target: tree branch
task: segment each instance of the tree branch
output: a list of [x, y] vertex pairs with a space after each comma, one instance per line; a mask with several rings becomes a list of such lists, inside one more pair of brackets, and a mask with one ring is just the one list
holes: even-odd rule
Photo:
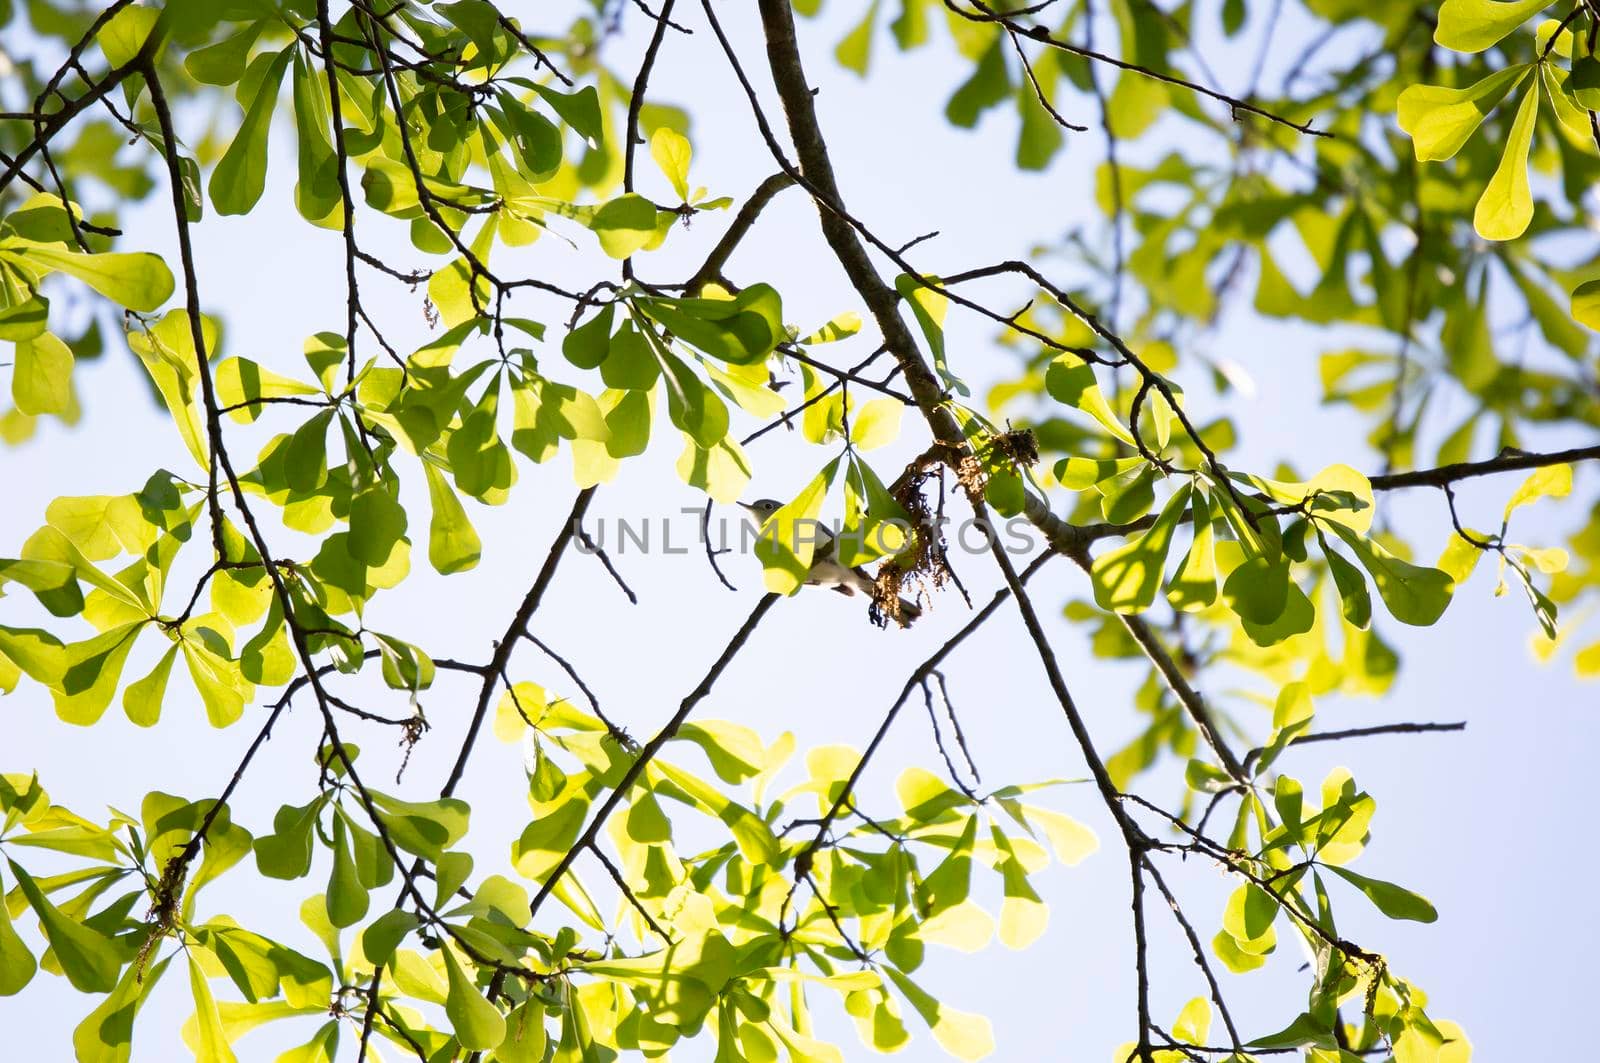
[[709, 693], [718, 678], [748, 641], [756, 626], [781, 596], [775, 593], [766, 593], [762, 598], [699, 684], [681, 703], [677, 711], [640, 751], [617, 784], [610, 792], [579, 839], [571, 846], [541, 884], [530, 904], [530, 917], [537, 914], [539, 909], [582, 850], [593, 847], [600, 830], [614, 810], [625, 798], [646, 767], [678, 730], [693, 710]]

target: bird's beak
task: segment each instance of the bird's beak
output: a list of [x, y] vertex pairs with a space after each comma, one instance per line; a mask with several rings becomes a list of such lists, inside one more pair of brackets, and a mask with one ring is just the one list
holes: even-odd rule
[[737, 503], [740, 507], [745, 509], [754, 515], [759, 515], [754, 503], [746, 503], [741, 501]]

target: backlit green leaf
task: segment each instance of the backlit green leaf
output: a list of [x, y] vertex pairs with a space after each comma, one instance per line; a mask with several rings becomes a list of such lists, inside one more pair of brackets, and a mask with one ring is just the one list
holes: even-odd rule
[[1399, 125], [1412, 137], [1415, 155], [1419, 161], [1437, 161], [1451, 158], [1463, 147], [1485, 118], [1509, 92], [1528, 76], [1532, 66], [1520, 65], [1498, 70], [1473, 84], [1459, 89], [1428, 85], [1412, 85], [1401, 93], [1398, 102]]
[[1472, 53], [1480, 52], [1494, 45], [1549, 5], [1549, 0], [1446, 0], [1439, 9], [1435, 40], [1439, 45], [1459, 52]]
[[210, 198], [221, 215], [247, 214], [261, 197], [265, 187], [268, 158], [268, 143], [271, 121], [283, 79], [296, 49], [290, 46], [271, 59], [231, 143], [213, 172], [208, 187]]
[[71, 381], [74, 359], [71, 349], [51, 332], [43, 332], [33, 338], [17, 342], [12, 373], [12, 394], [18, 410], [31, 415], [49, 414], [63, 415], [69, 412], [72, 400]]
[[1539, 93], [1535, 85], [1525, 93], [1514, 120], [1500, 162], [1478, 202], [1474, 214], [1474, 229], [1483, 239], [1501, 241], [1515, 239], [1525, 231], [1533, 215], [1533, 202], [1528, 173], [1528, 160], [1538, 108]]
[[1421, 896], [1392, 883], [1367, 877], [1338, 866], [1328, 866], [1330, 871], [1349, 882], [1369, 898], [1378, 909], [1390, 918], [1430, 923], [1437, 920], [1438, 913], [1431, 903]]
[[48, 900], [31, 877], [13, 861], [8, 860], [9, 867], [29, 905], [36, 915], [57, 962], [71, 984], [83, 993], [109, 993], [116, 987], [122, 964], [121, 948], [103, 934], [64, 914]]
[[487, 1050], [499, 1045], [506, 1035], [506, 1019], [475, 987], [471, 978], [464, 970], [452, 947], [444, 947], [442, 951], [446, 969], [449, 989], [445, 1007], [446, 1014], [457, 1039], [463, 1047], [469, 1050]]

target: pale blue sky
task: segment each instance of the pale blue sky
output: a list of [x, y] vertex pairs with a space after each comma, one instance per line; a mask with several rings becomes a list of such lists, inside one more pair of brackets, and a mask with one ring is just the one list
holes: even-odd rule
[[[1395, 969], [1429, 991], [1434, 1015], [1462, 1021], [1485, 1060], [1555, 1056], [1586, 1000], [1597, 924], [1557, 901], [1556, 885], [1584, 881], [1596, 868], [1583, 845], [1590, 751], [1599, 737], [1594, 688], [1577, 685], [1566, 662], [1539, 667], [1527, 647], [1532, 618], [1517, 593], [1495, 600], [1487, 564], [1435, 628], [1417, 635], [1381, 617], [1382, 632], [1406, 655], [1403, 676], [1385, 702], [1327, 702], [1318, 719], [1327, 728], [1399, 720], [1468, 719], [1467, 733], [1296, 749], [1281, 766], [1312, 784], [1341, 763], [1379, 800], [1371, 847], [1356, 868], [1425, 893], [1442, 913], [1436, 925], [1389, 924], [1353, 895], [1341, 898], [1341, 932], [1387, 951]], [[906, 58], [881, 40], [873, 79], [863, 83], [825, 59], [846, 19], [800, 27], [842, 188], [852, 209], [892, 243], [938, 228], [915, 261], [935, 273], [1023, 254], [1089, 217], [1089, 175], [1103, 148], [1097, 133], [1076, 135], [1045, 175], [1018, 175], [1011, 166], [1016, 119], [998, 110], [974, 133], [949, 129], [940, 111], [962, 69], [943, 43]], [[1055, 790], [1047, 803], [1095, 825], [1108, 847], [1075, 869], [1050, 868], [1036, 882], [1052, 910], [1048, 934], [1021, 954], [997, 945], [971, 956], [933, 949], [917, 979], [949, 1004], [993, 1019], [1000, 1060], [1108, 1060], [1134, 1022], [1126, 863], [1088, 788]], [[569, 555], [533, 628], [582, 669], [608, 709], [638, 734], [650, 734], [695, 683], [756, 599], [755, 563], [731, 571], [741, 593], [728, 594], [695, 553], [617, 560], [642, 602], [630, 610], [593, 559]], [[703, 708], [703, 716], [744, 722], [771, 738], [792, 729], [801, 744], [864, 743], [910, 670], [966, 618], [953, 595], [912, 632], [875, 632], [849, 599], [814, 592], [780, 604]], [[111, 803], [131, 810], [152, 786], [197, 799], [218, 792], [254, 731], [259, 709], [223, 733], [206, 728], [192, 696], [171, 697], [158, 727], [139, 731], [114, 709], [91, 731], [59, 724], [43, 691], [27, 685], [9, 699], [0, 771], [36, 769], [55, 800], [93, 818]], [[294, 371], [305, 334], [343, 325], [342, 259], [337, 235], [303, 226], [287, 201], [291, 157], [279, 152], [262, 212], [248, 220], [208, 217], [197, 233], [205, 305], [227, 317], [226, 351]], [[477, 571], [442, 579], [418, 562], [404, 592], [379, 599], [370, 626], [403, 633], [442, 656], [481, 660], [531, 579], [574, 492], [565, 455], [545, 468], [527, 467], [508, 506], [471, 509], [486, 549]], [[190, 458], [148, 400], [134, 360], [116, 351], [78, 374], [88, 419], [76, 432], [48, 424], [30, 445], [0, 453], [10, 506], [0, 514], [0, 544], [20, 544], [54, 495], [131, 491], [158, 465], [188, 472]], [[1083, 774], [1083, 766], [1010, 607], [950, 662], [951, 688], [988, 785]], [[1337, 340], [1316, 330], [1233, 319], [1206, 344], [1244, 365], [1258, 385], [1255, 399], [1229, 401], [1243, 436], [1237, 467], [1289, 457], [1304, 471], [1363, 454], [1357, 420], [1316, 404], [1315, 356]], [[695, 182], [740, 199], [773, 169], [709, 33], [673, 40], [652, 87], [659, 99], [687, 105], [694, 117]], [[793, 190], [776, 202], [728, 271], [740, 281], [769, 280], [783, 292], [788, 319], [806, 328], [859, 305], [818, 237], [812, 206]], [[485, 734], [460, 794], [474, 805], [472, 840], [481, 873], [498, 869], [527, 816], [518, 751]], [[280, 802], [303, 799], [315, 782], [309, 759], [319, 726], [309, 701], [285, 719], [234, 800], [234, 819], [259, 830]], [[1129, 692], [1143, 672], [1091, 658], [1085, 632], [1058, 622], [1050, 630], [1069, 682], [1105, 753], [1134, 733]], [[59, 979], [42, 977], [20, 996], [0, 1000], [0, 1023], [19, 1058], [68, 1059], [70, 1029], [93, 1004]], [[1242, 1024], [1261, 1033], [1289, 1020], [1304, 1002], [1302, 961], [1287, 931], [1267, 971], [1223, 982]], [[596, 516], [672, 513], [701, 500], [672, 473], [677, 443], [666, 440], [596, 496]], [[293, 913], [311, 879], [286, 888], [242, 868], [208, 889], [204, 910], [248, 916], [313, 952]], [[444, 778], [473, 690], [445, 677], [423, 700], [435, 728], [410, 762], [406, 786], [426, 794]], [[1164, 1024], [1204, 986], [1158, 903], [1152, 905], [1155, 1015]], [[828, 456], [779, 433], [751, 448], [759, 472], [750, 494], [790, 496]], [[169, 976], [140, 1018], [134, 1060], [181, 1058], [176, 1029], [191, 1010], [183, 978]], [[941, 768], [919, 705], [911, 707], [881, 753], [867, 789], [881, 804], [903, 766]], [[1002, 377], [1010, 356], [993, 346], [990, 326], [953, 312], [949, 347], [954, 368], [976, 384]], [[1214, 933], [1229, 883], [1213, 869], [1191, 864], [1168, 873], [1204, 938]], [[640, 266], [650, 278], [685, 276], [721, 232], [724, 219], [706, 215]], [[517, 254], [517, 268], [570, 285], [597, 275], [595, 255], [547, 240]], [[373, 277], [363, 291], [398, 343], [426, 335], [420, 296]], [[1429, 491], [1389, 501], [1425, 556], [1444, 546], [1443, 499]], [[1035, 580], [1036, 602], [1050, 614], [1087, 591], [1082, 575], [1058, 561]], [[1465, 511], [1491, 521], [1516, 481], [1475, 481], [1458, 492]], [[356, 734], [370, 778], [388, 780], [399, 760], [388, 733]], [[753, 13], [725, 3], [725, 19], [764, 87]], [[364, 217], [362, 241], [408, 264], [401, 225]], [[129, 239], [170, 248], [169, 221], [160, 209], [133, 214]], [[237, 1045], [240, 1060], [269, 1059], [296, 1041], [269, 1028]], [[960, 572], [978, 602], [997, 585], [984, 558], [966, 558]], [[831, 1004], [822, 1021], [850, 1059], [867, 1054]], [[528, 647], [510, 673], [560, 687], [558, 676]], [[612, 44], [616, 68], [632, 70], [640, 43], [631, 9], [629, 35]], [[1203, 420], [1220, 406], [1198, 374], [1182, 373]], [[1205, 679], [1208, 695], [1225, 701], [1231, 682], [1269, 694], [1258, 681], [1219, 675]], [[1522, 536], [1568, 524], [1536, 509], [1518, 517]], [[902, 1059], [943, 1058], [910, 1015], [916, 1038]], [[923, 445], [913, 430], [904, 445], [875, 457], [882, 472]], [[1175, 797], [1179, 783], [1170, 770], [1146, 783], [1148, 793]], [[241, 461], [265, 438], [244, 429], [231, 448]], [[525, 312], [555, 325], [565, 314], [531, 301]], [[30, 605], [14, 596], [0, 602], [7, 623]], [[857, 361], [873, 343], [858, 337], [838, 360]], [[1069, 117], [1093, 119], [1088, 102], [1067, 102]], [[711, 1040], [674, 1058], [711, 1058]], [[127, 672], [142, 675], [143, 648]]]

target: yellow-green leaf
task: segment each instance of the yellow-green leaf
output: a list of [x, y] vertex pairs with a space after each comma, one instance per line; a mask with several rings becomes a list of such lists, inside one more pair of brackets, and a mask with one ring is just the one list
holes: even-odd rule
[[506, 1022], [504, 1017], [477, 989], [457, 958], [453, 947], [447, 946], [441, 950], [444, 958], [448, 983], [448, 994], [445, 1005], [446, 1014], [460, 1044], [471, 1052], [496, 1048], [506, 1036]]
[[1450, 159], [1462, 148], [1487, 115], [1495, 108], [1508, 92], [1526, 78], [1533, 65], [1523, 64], [1499, 70], [1463, 89], [1419, 84], [1410, 86], [1400, 94], [1397, 104], [1399, 125], [1412, 137], [1415, 156], [1420, 162]]
[[1441, 46], [1469, 54], [1483, 51], [1494, 45], [1550, 4], [1550, 0], [1446, 0], [1439, 9], [1435, 40]]
[[197, 1063], [235, 1063], [236, 1059], [223, 1028], [216, 1002], [211, 992], [204, 973], [191, 951], [188, 962], [191, 991], [195, 1006], [196, 1034], [195, 1052]]
[[247, 214], [258, 202], [264, 190], [268, 163], [268, 144], [272, 118], [283, 79], [296, 49], [290, 45], [271, 60], [232, 141], [214, 170], [208, 185], [210, 198], [221, 215]]
[[64, 415], [70, 410], [72, 400], [71, 381], [74, 359], [71, 349], [52, 333], [43, 331], [37, 337], [16, 342], [13, 370], [12, 393], [17, 409], [29, 415]]
[[0, 243], [0, 250], [20, 251], [24, 261], [68, 274], [82, 281], [102, 295], [131, 310], [146, 313], [157, 310], [174, 292], [174, 277], [160, 256], [147, 252], [121, 253], [88, 253], [14, 240]]
[[1091, 578], [1096, 601], [1102, 608], [1119, 613], [1137, 613], [1149, 608], [1153, 604], [1161, 583], [1164, 567], [1179, 521], [1187, 510], [1193, 489], [1186, 485], [1176, 491], [1148, 531], [1130, 540], [1127, 544], [1095, 559], [1091, 569]]
[[1560, 464], [1537, 469], [1522, 483], [1506, 504], [1503, 519], [1508, 522], [1514, 510], [1542, 498], [1565, 498], [1570, 494], [1572, 487], [1572, 467], [1568, 464]]
[[1528, 173], [1528, 160], [1538, 108], [1539, 94], [1535, 85], [1526, 91], [1516, 114], [1500, 162], [1477, 203], [1474, 214], [1474, 229], [1485, 240], [1503, 241], [1518, 238], [1526, 229], [1533, 216], [1533, 202]]
[[441, 471], [425, 459], [423, 463], [432, 510], [429, 535], [429, 560], [436, 571], [447, 575], [476, 567], [481, 554], [481, 542], [455, 492]]
[[650, 149], [652, 157], [669, 181], [680, 200], [687, 201], [689, 197], [688, 174], [692, 153], [691, 145], [687, 139], [669, 127], [662, 126], [653, 133], [650, 140]]

